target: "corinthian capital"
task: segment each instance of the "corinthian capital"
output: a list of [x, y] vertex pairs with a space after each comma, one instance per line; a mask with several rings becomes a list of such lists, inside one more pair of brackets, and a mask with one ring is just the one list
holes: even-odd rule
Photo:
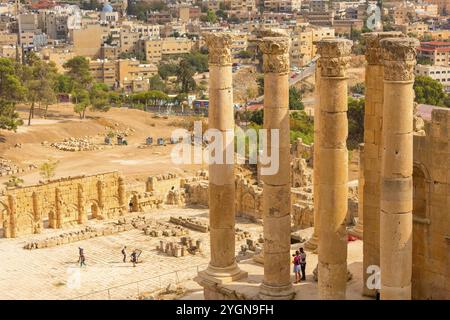
[[208, 56], [208, 60], [209, 64], [216, 65], [224, 66], [232, 64], [231, 47], [233, 40], [234, 36], [229, 33], [219, 32], [221, 33], [205, 33], [204, 35], [207, 46], [209, 52]]
[[346, 77], [346, 71], [350, 58], [351, 50], [353, 42], [349, 40], [343, 39], [324, 39], [316, 43], [317, 50], [320, 55], [319, 64], [321, 72], [321, 76], [326, 77]]
[[382, 50], [380, 46], [380, 41], [385, 38], [397, 38], [404, 37], [404, 33], [398, 32], [393, 31], [391, 32], [376, 32], [364, 33], [363, 35], [366, 45], [366, 52], [365, 54], [368, 65], [383, 65], [383, 57]]
[[414, 69], [416, 62], [416, 47], [420, 44], [418, 40], [414, 38], [387, 38], [380, 41], [380, 45], [383, 51], [384, 75], [384, 79], [390, 81], [412, 81], [414, 78]]
[[289, 73], [289, 53], [290, 39], [287, 37], [265, 37], [259, 42], [259, 47], [263, 54], [263, 71], [266, 73]]

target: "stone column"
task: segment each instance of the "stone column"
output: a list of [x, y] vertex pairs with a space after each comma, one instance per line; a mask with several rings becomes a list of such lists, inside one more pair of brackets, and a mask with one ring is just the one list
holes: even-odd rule
[[[223, 138], [223, 163], [209, 163], [209, 209], [210, 231], [211, 260], [206, 270], [199, 273], [200, 283], [224, 283], [234, 281], [248, 275], [239, 269], [235, 257], [235, 187], [234, 164], [234, 116], [232, 82], [232, 67], [231, 47], [233, 38], [230, 33], [206, 33], [205, 38], [209, 53], [209, 96], [210, 100], [208, 124], [210, 129], [220, 133]], [[205, 298], [209, 299], [208, 290], [205, 289]], [[227, 161], [226, 155], [231, 153], [232, 158]]]
[[126, 200], [126, 191], [124, 179], [123, 177], [119, 177], [118, 180], [118, 199], [119, 205], [122, 209], [125, 213], [126, 211], [126, 205], [127, 207]]
[[357, 224], [348, 232], [351, 234], [363, 240], [363, 210], [364, 196], [363, 198], [364, 190], [364, 145], [362, 142], [359, 146], [359, 166], [358, 189], [358, 219]]
[[35, 192], [33, 192], [32, 197], [33, 205], [33, 209], [34, 225], [35, 223], [34, 230], [35, 228], [34, 233], [41, 233], [43, 226], [41, 214], [41, 203], [39, 197], [39, 195]]
[[5, 231], [5, 237], [10, 238], [14, 238], [17, 236], [16, 219], [16, 197], [12, 195], [8, 195], [9, 218], [9, 226], [8, 230]]
[[62, 203], [62, 197], [60, 188], [55, 188], [55, 228], [62, 228], [62, 222], [63, 224], [62, 218], [63, 220], [62, 213], [62, 207], [61, 209]]
[[[290, 40], [286, 37], [264, 37], [259, 46], [263, 54], [264, 88], [264, 127], [267, 131], [267, 143], [262, 148], [267, 148], [264, 153], [274, 158], [272, 152], [278, 152], [279, 163], [277, 172], [269, 175], [265, 173], [266, 165], [261, 165], [261, 176], [263, 183], [263, 212], [264, 246], [264, 278], [260, 290], [260, 299], [292, 299], [294, 295], [290, 277], [291, 268], [290, 243], [291, 228], [290, 205], [290, 165], [289, 110], [289, 50]], [[272, 144], [271, 137], [275, 131], [279, 132], [278, 144], [272, 151]]]
[[414, 69], [416, 62], [416, 48], [419, 44], [418, 40], [413, 38], [388, 38], [379, 41], [383, 51], [384, 71], [384, 93], [382, 141], [383, 145], [381, 179], [380, 247], [381, 291], [381, 299], [411, 299], [412, 255], [412, 238], [413, 222], [412, 218], [413, 196], [413, 183], [412, 179], [413, 163], [413, 109], [414, 93], [413, 89], [414, 77]]
[[318, 190], [319, 174], [319, 163], [320, 159], [319, 157], [319, 153], [320, 125], [320, 77], [321, 79], [319, 62], [318, 60], [316, 65], [315, 82], [315, 97], [314, 120], [314, 133], [313, 156], [313, 192], [314, 214], [314, 229], [313, 234], [309, 240], [305, 244], [305, 249], [312, 251], [316, 251], [318, 248], [318, 244], [319, 240], [318, 237], [320, 225], [319, 212], [319, 194]]
[[363, 294], [372, 297], [376, 295], [376, 290], [368, 287], [367, 282], [368, 278], [371, 274], [366, 272], [370, 266], [380, 266], [379, 254], [380, 248], [380, 186], [381, 164], [382, 144], [383, 110], [383, 85], [384, 69], [380, 44], [380, 40], [384, 38], [397, 37], [403, 37], [401, 32], [376, 32], [364, 34], [366, 45], [366, 59], [367, 61], [365, 79], [366, 88], [365, 97], [364, 142], [364, 154], [365, 164], [363, 173], [364, 177], [363, 200], [363, 210], [361, 218], [364, 222], [363, 263]]
[[97, 216], [93, 217], [94, 218], [103, 219], [104, 199], [104, 182], [100, 180], [97, 183], [97, 187], [98, 205], [98, 209]]
[[318, 257], [319, 293], [321, 299], [345, 299], [346, 293], [347, 271], [347, 235], [345, 222], [348, 205], [348, 153], [346, 143], [348, 134], [347, 105], [347, 84], [346, 69], [350, 58], [352, 41], [343, 39], [327, 39], [318, 42], [317, 46], [320, 59], [321, 80], [320, 85], [320, 128], [319, 165], [320, 179], [317, 185], [319, 194], [319, 212], [320, 220]]
[[86, 206], [86, 202], [85, 195], [83, 186], [80, 182], [78, 185], [77, 195], [78, 215], [78, 223], [80, 224], [84, 224], [86, 223], [88, 219], [85, 204]]

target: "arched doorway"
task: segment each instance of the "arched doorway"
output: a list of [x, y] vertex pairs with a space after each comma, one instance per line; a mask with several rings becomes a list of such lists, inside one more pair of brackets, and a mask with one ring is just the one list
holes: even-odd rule
[[430, 222], [429, 219], [429, 211], [428, 207], [429, 201], [429, 194], [430, 182], [427, 169], [421, 164], [415, 163], [413, 169], [413, 221], [412, 268], [412, 299], [424, 298], [424, 292], [422, 286], [423, 275], [421, 273], [427, 261], [428, 254], [427, 250], [428, 244], [428, 230]]

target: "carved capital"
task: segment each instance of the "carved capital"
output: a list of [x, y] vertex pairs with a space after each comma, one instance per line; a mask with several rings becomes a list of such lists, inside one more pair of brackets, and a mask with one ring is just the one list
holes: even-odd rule
[[414, 38], [387, 38], [380, 41], [380, 45], [383, 53], [384, 73], [384, 79], [390, 81], [414, 81], [414, 69], [416, 62], [416, 48], [420, 44], [418, 40]]
[[320, 56], [319, 63], [320, 71], [322, 77], [346, 77], [346, 71], [350, 58], [351, 50], [353, 42], [349, 40], [343, 39], [323, 39], [323, 40], [316, 42], [317, 51]]
[[232, 64], [231, 47], [233, 40], [234, 36], [229, 33], [220, 32], [222, 33], [205, 33], [204, 35], [206, 44], [207, 44], [209, 54], [208, 55], [208, 60], [209, 64], [214, 65], [224, 66]]
[[289, 73], [289, 53], [290, 39], [287, 37], [265, 37], [259, 42], [259, 47], [263, 54], [263, 71], [266, 73]]
[[382, 50], [380, 46], [380, 41], [385, 38], [397, 38], [404, 37], [404, 34], [401, 32], [391, 32], [376, 32], [364, 33], [363, 36], [366, 46], [366, 52], [365, 54], [368, 65], [383, 65], [383, 57]]

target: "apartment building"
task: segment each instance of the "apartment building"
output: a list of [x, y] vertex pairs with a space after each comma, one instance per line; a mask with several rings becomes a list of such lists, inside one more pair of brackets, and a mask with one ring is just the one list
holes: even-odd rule
[[437, 30], [433, 31], [428, 31], [424, 33], [424, 37], [429, 37], [431, 40], [436, 41], [449, 41], [450, 39], [450, 30]]
[[10, 33], [4, 32], [0, 32], [0, 46], [14, 46], [16, 45], [18, 41], [18, 37], [17, 34]]
[[428, 59], [433, 65], [442, 66], [449, 66], [449, 62], [450, 44], [449, 42], [444, 42], [432, 41], [430, 42], [422, 42], [420, 46], [417, 50], [418, 57]]
[[[138, 60], [132, 59], [121, 59], [117, 61], [116, 69], [117, 71], [117, 78], [120, 89], [124, 87], [125, 91], [138, 91], [147, 87], [148, 88], [149, 79], [158, 73], [158, 69], [156, 65], [152, 64], [141, 64]], [[141, 82], [147, 82], [147, 86], [143, 86]]]
[[291, 66], [302, 66], [308, 63], [316, 54], [316, 47], [314, 43], [321, 40], [325, 38], [335, 38], [335, 31], [333, 28], [323, 27], [317, 27], [306, 25], [301, 25], [295, 28], [291, 36], [292, 41], [290, 50]]
[[443, 15], [447, 15], [450, 14], [450, 0], [422, 0], [422, 2], [426, 3], [433, 4], [437, 5], [439, 14]]
[[418, 37], [423, 37], [424, 33], [428, 32], [429, 28], [427, 24], [421, 22], [417, 22], [415, 23], [410, 24], [398, 25], [396, 26], [397, 30], [402, 32], [407, 35], [411, 34]]
[[70, 39], [73, 43], [74, 51], [76, 55], [80, 55], [95, 59], [101, 57], [101, 49], [102, 45], [107, 38], [109, 34], [109, 27], [100, 25], [87, 25], [82, 28], [70, 30]]
[[249, 19], [253, 18], [257, 13], [256, 1], [254, 0], [231, 0], [229, 3], [230, 11], [230, 15], [238, 17], [238, 18]]
[[447, 92], [450, 88], [450, 67], [446, 66], [439, 66], [423, 65], [417, 64], [415, 68], [415, 75], [418, 76], [426, 76], [440, 82], [444, 87]]
[[189, 53], [194, 46], [195, 42], [189, 39], [185, 38], [165, 38], [163, 39], [150, 39], [142, 41], [142, 48], [144, 52], [147, 61], [153, 63], [159, 63], [161, 60], [163, 55], [171, 55], [176, 54]]
[[116, 62], [111, 60], [103, 59], [98, 59], [94, 60], [89, 60], [89, 68], [92, 75], [96, 82], [101, 82], [113, 88], [116, 84]]
[[300, 11], [302, 2], [301, 0], [264, 0], [264, 7], [265, 11], [278, 12], [291, 12]]

